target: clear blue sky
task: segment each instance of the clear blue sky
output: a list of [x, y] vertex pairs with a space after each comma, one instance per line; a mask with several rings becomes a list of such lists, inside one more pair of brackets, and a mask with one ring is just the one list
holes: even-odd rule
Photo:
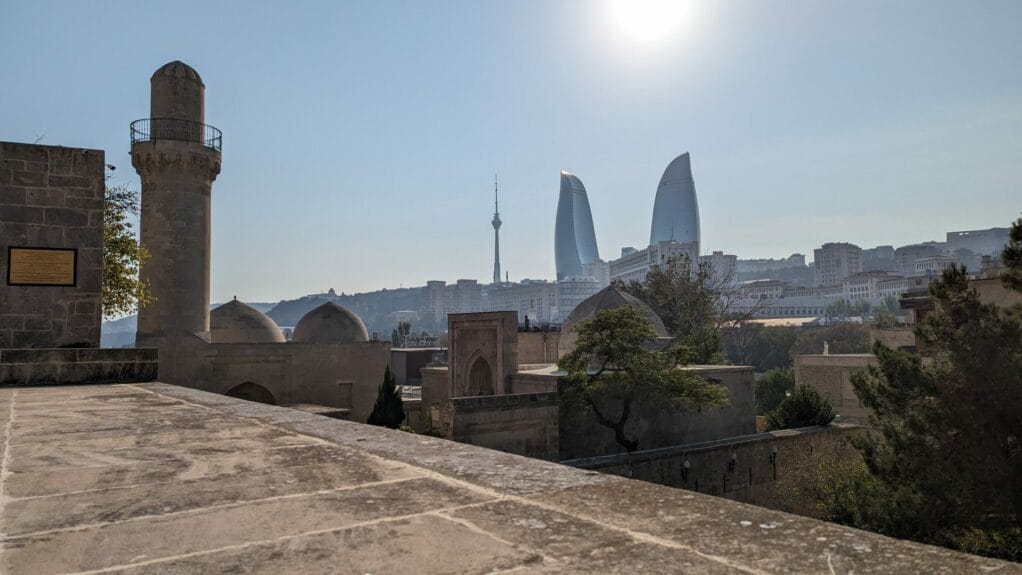
[[213, 188], [213, 299], [275, 300], [328, 289], [351, 292], [467, 277], [488, 280], [492, 267], [492, 178], [500, 173], [503, 263], [513, 279], [553, 277], [553, 226], [560, 169], [578, 174], [588, 189], [602, 257], [613, 258], [625, 244], [640, 247], [648, 237], [654, 193], [664, 166], [679, 153], [690, 151], [701, 210], [703, 251], [722, 250], [744, 257], [782, 257], [832, 241], [852, 241], [864, 247], [942, 239], [944, 231], [1005, 226], [1022, 210], [1022, 1], [689, 1], [678, 24], [658, 39], [626, 31], [604, 0], [548, 1], [267, 2], [1, 1], [0, 6], [0, 139], [103, 148], [120, 182], [139, 186], [130, 164], [128, 123], [148, 115], [149, 75], [165, 62], [179, 58], [199, 70], [207, 86], [207, 122], [224, 131], [223, 171]]

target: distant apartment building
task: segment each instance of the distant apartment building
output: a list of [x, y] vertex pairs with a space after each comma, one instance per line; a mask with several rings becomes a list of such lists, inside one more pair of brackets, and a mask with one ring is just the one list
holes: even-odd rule
[[642, 250], [637, 250], [624, 254], [625, 250], [622, 250], [622, 257], [609, 263], [609, 273], [611, 281], [620, 281], [627, 284], [633, 281], [644, 282], [649, 271], [653, 266], [665, 263], [672, 257], [683, 257], [693, 264], [698, 262], [698, 244], [694, 242], [661, 241]]
[[864, 271], [848, 277], [842, 283], [842, 297], [847, 300], [851, 301], [855, 301], [863, 299], [873, 301], [881, 299], [879, 285], [883, 282], [904, 279], [903, 276], [896, 273], [884, 271]]
[[737, 259], [736, 264], [736, 269], [739, 274], [757, 274], [778, 271], [793, 268], [803, 268], [806, 264], [805, 255], [797, 253], [786, 258], [780, 259]]
[[914, 275], [924, 275], [931, 276], [939, 274], [946, 268], [957, 262], [956, 259], [948, 255], [937, 255], [926, 257], [915, 260], [914, 264]]
[[527, 317], [533, 325], [538, 325], [555, 322], [558, 305], [558, 286], [556, 282], [533, 280], [525, 280], [520, 283], [508, 284], [495, 284], [488, 287], [486, 293], [486, 311], [517, 311], [519, 323], [524, 323]]
[[897, 271], [904, 275], [909, 276], [916, 274], [915, 265], [916, 260], [937, 256], [942, 254], [945, 245], [937, 242], [926, 242], [924, 243], [901, 246], [895, 250], [895, 260]]
[[759, 280], [741, 283], [737, 289], [738, 298], [732, 308], [738, 313], [753, 313], [755, 318], [768, 319], [773, 318], [818, 317], [824, 314], [829, 305], [840, 300], [856, 301], [865, 300], [874, 305], [878, 305], [888, 296], [898, 298], [907, 291], [926, 289], [931, 278], [920, 276], [906, 278], [895, 273], [870, 271], [855, 274], [842, 281], [840, 285], [825, 287], [805, 287], [778, 280]]
[[477, 280], [461, 279], [454, 284], [448, 285], [443, 281], [429, 281], [423, 290], [420, 311], [423, 319], [431, 319], [438, 325], [442, 325], [446, 322], [448, 313], [466, 313], [483, 311], [483, 287]]
[[725, 254], [721, 251], [713, 251], [712, 254], [698, 257], [700, 265], [708, 266], [713, 276], [715, 282], [725, 283], [731, 286], [737, 285], [738, 281], [737, 262], [737, 256]]
[[862, 250], [863, 271], [895, 271], [898, 269], [895, 259], [895, 250], [893, 246], [889, 245], [884, 245]]
[[814, 268], [817, 285], [825, 287], [839, 286], [845, 278], [862, 271], [862, 250], [858, 246], [848, 243], [826, 243], [820, 248], [814, 249]]
[[980, 256], [985, 255], [995, 256], [1000, 254], [1009, 240], [1010, 228], [992, 228], [985, 230], [975, 230], [969, 231], [947, 232], [946, 237], [946, 251], [952, 254], [963, 249], [968, 250]]

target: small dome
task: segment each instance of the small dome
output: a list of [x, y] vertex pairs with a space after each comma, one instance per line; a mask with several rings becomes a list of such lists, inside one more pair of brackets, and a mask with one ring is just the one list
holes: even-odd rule
[[613, 309], [626, 305], [634, 307], [645, 314], [656, 336], [662, 338], [670, 337], [661, 319], [649, 305], [615, 286], [611, 285], [591, 296], [579, 304], [562, 324], [560, 337], [558, 343], [558, 355], [562, 356], [574, 349], [577, 335], [573, 327], [604, 310]]
[[162, 76], [192, 80], [204, 86], [203, 81], [195, 69], [180, 61], [176, 60], [166, 64], [161, 67], [152, 75], [151, 80], [152, 81]]
[[212, 310], [210, 314], [210, 337], [212, 343], [281, 343], [286, 342], [283, 333], [269, 317], [250, 306], [235, 299]]
[[313, 309], [300, 319], [293, 331], [292, 342], [301, 343], [355, 343], [368, 341], [368, 332], [363, 322], [356, 314], [333, 302], [327, 302]]

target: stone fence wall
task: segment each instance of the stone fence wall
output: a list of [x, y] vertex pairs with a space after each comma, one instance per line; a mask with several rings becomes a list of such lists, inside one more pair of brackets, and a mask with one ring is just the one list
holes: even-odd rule
[[558, 457], [558, 401], [556, 393], [537, 393], [453, 398], [448, 409], [439, 411], [439, 418], [450, 420], [440, 424], [450, 432], [449, 438], [459, 442], [481, 446], [535, 458], [556, 461]]
[[[0, 281], [0, 348], [98, 347], [100, 343], [101, 294], [103, 244], [104, 151], [0, 142]], [[77, 249], [77, 267], [74, 286], [28, 285], [7, 285], [10, 262], [8, 256], [10, 247]]]
[[110, 349], [88, 348], [62, 348], [58, 349], [0, 349], [0, 386], [10, 386], [145, 382], [156, 381], [158, 374], [157, 349]]
[[832, 424], [825, 427], [816, 427], [761, 433], [715, 441], [561, 462], [567, 465], [646, 481], [666, 486], [677, 487], [775, 509], [774, 497], [776, 483], [796, 460], [824, 448], [844, 445], [850, 434], [861, 433], [864, 428], [851, 424]]

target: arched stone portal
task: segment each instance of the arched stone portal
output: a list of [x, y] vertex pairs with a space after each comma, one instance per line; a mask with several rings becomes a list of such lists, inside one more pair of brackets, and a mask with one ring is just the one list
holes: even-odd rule
[[483, 396], [494, 395], [493, 373], [489, 363], [481, 356], [475, 359], [471, 364], [469, 371], [469, 380], [466, 392], [466, 396]]
[[243, 383], [232, 388], [224, 394], [228, 396], [271, 405], [276, 405], [275, 399], [272, 393], [264, 387], [249, 381]]

